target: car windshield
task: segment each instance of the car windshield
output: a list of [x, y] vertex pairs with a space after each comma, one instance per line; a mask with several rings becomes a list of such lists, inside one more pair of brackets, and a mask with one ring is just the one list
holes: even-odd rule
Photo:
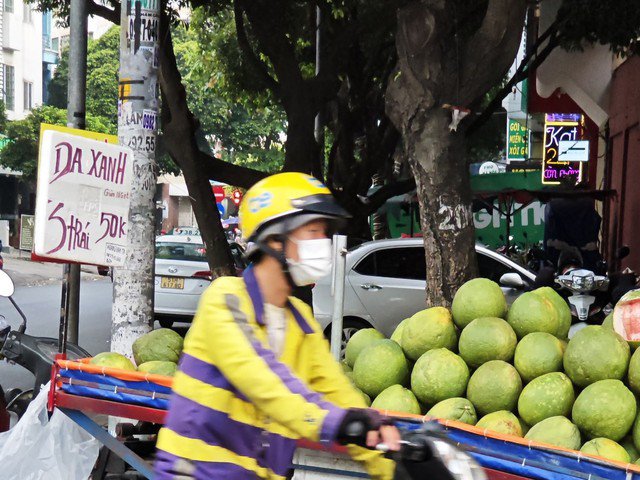
[[156, 243], [156, 259], [180, 260], [185, 261], [206, 261], [206, 251], [204, 245], [199, 243], [160, 242], [162, 243]]

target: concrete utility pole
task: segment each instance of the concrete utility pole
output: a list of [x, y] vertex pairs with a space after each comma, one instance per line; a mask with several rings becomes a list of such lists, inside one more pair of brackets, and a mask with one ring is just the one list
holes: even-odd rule
[[155, 211], [154, 196], [157, 178], [155, 159], [158, 112], [158, 87], [157, 80], [158, 38], [161, 0], [126, 0], [122, 2], [121, 15], [119, 98], [118, 135], [120, 145], [129, 146], [134, 152], [134, 179], [131, 195], [131, 206], [128, 224], [128, 243], [125, 266], [114, 270], [114, 298], [112, 310], [112, 327], [111, 350], [132, 358], [131, 345], [137, 338], [151, 330], [153, 323]]
[[[71, 0], [70, 7], [70, 34], [68, 88], [67, 115], [67, 126], [73, 128], [86, 129], [86, 81], [87, 59], [87, 24], [88, 20], [86, 0]], [[80, 264], [65, 264], [63, 268], [63, 278], [61, 316], [66, 316], [68, 322], [60, 322], [68, 325], [67, 338], [69, 342], [78, 344], [79, 321], [80, 273]]]

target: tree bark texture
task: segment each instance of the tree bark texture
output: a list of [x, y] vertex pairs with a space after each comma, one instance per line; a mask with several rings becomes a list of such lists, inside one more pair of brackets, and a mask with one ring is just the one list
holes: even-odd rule
[[203, 160], [203, 153], [199, 150], [196, 140], [197, 121], [187, 106], [186, 94], [177, 65], [167, 18], [163, 14], [161, 26], [161, 42], [159, 58], [160, 70], [159, 80], [164, 102], [162, 120], [167, 150], [182, 170], [192, 206], [206, 250], [206, 255], [213, 277], [236, 274], [233, 258], [222, 226], [214, 195], [209, 180], [210, 176], [207, 167], [212, 167], [213, 160], [208, 163]]
[[467, 8], [460, 7], [463, 2], [439, 0], [417, 0], [409, 3], [398, 11], [396, 42], [399, 63], [387, 86], [386, 111], [400, 133], [417, 189], [427, 268], [426, 302], [428, 306], [449, 305], [458, 287], [477, 273], [474, 248], [475, 238], [471, 208], [472, 197], [467, 163], [464, 157], [464, 120], [453, 133], [448, 127], [452, 116], [446, 104], [467, 108], [472, 107], [487, 91], [504, 77], [515, 56], [523, 29], [526, 6], [524, 0], [489, 0], [485, 2], [467, 2]]

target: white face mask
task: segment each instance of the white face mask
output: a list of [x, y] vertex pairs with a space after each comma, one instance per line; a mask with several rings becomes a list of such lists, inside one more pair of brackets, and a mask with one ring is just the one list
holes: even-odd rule
[[332, 264], [332, 240], [328, 238], [307, 240], [298, 240], [291, 238], [289, 239], [297, 245], [299, 261], [295, 261], [291, 259], [287, 259], [290, 274], [294, 283], [298, 286], [303, 286], [316, 283], [319, 279], [327, 275], [331, 272]]

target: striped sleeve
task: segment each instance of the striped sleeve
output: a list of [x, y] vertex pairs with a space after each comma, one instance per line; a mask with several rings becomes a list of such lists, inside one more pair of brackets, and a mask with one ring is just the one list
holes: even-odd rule
[[345, 414], [344, 410], [324, 400], [320, 394], [311, 390], [305, 383], [295, 376], [285, 364], [278, 361], [272, 351], [262, 345], [248, 321], [247, 314], [242, 308], [239, 297], [230, 293], [223, 294], [211, 290], [201, 300], [196, 318], [190, 332], [190, 344], [196, 351], [189, 351], [185, 344], [185, 353], [193, 355], [208, 363], [215, 365], [229, 382], [245, 397], [267, 416], [290, 429], [301, 437], [316, 441], [329, 442], [334, 440], [339, 426]]

